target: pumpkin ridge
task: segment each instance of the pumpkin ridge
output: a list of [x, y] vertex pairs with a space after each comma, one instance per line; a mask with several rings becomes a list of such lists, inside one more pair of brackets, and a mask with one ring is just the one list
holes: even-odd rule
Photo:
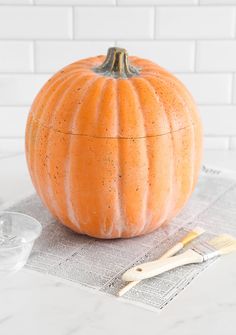
[[109, 137], [113, 136], [116, 137], [118, 133], [117, 127], [118, 125], [117, 119], [118, 117], [116, 107], [116, 90], [117, 86], [116, 84], [116, 80], [115, 80], [111, 78], [107, 78], [106, 84], [102, 93], [102, 98], [100, 102], [99, 111], [99, 113], [96, 120], [96, 125], [93, 131], [93, 135], [96, 136], [104, 136]]
[[[58, 210], [56, 210], [56, 203], [55, 198], [53, 198], [52, 190], [49, 176], [48, 155], [47, 153], [48, 151], [50, 141], [50, 137], [53, 132], [53, 128], [52, 127], [37, 127], [35, 134], [35, 139], [34, 144], [37, 143], [37, 139], [42, 136], [42, 132], [45, 128], [48, 130], [47, 137], [46, 146], [41, 148], [40, 150], [41, 151], [44, 150], [45, 154], [45, 164], [44, 162], [45, 169], [41, 169], [43, 170], [38, 175], [37, 172], [37, 167], [40, 166], [40, 152], [38, 152], [34, 145], [33, 164], [33, 170], [36, 171], [35, 176], [36, 176], [35, 181], [37, 190], [41, 196], [45, 204], [50, 204], [50, 208], [53, 213], [57, 213], [57, 217], [60, 217], [60, 214], [58, 214]], [[42, 192], [42, 188], [41, 185], [45, 186], [43, 185], [45, 184], [49, 185], [46, 192]], [[46, 183], [41, 184], [41, 179], [46, 180], [47, 180], [48, 184]], [[44, 171], [44, 175], [39, 175]], [[49, 201], [46, 201], [48, 197]], [[46, 104], [47, 106], [48, 102], [48, 100]], [[60, 208], [59, 211], [60, 213]]]
[[[182, 96], [182, 92], [183, 88], [181, 83], [179, 82], [177, 78], [168, 76], [164, 76], [166, 77], [160, 78], [158, 80], [164, 83], [169, 88], [176, 93], [175, 94], [175, 95], [178, 100], [182, 105], [182, 109], [183, 107], [185, 111], [185, 115], [188, 116], [188, 121], [187, 123], [193, 122], [192, 115], [192, 110], [190, 113], [189, 102], [189, 96]], [[192, 127], [191, 135], [192, 141], [192, 146], [194, 145], [194, 141], [193, 137], [194, 127]], [[175, 145], [175, 140], [176, 140], [173, 135], [174, 135], [174, 131], [173, 130], [171, 135], [173, 140], [173, 148]], [[193, 186], [189, 187], [188, 195], [185, 197], [188, 198], [191, 192], [191, 187]], [[172, 211], [174, 211], [175, 207], [176, 206], [173, 206]], [[177, 199], [175, 197], [175, 203], [177, 203]], [[192, 172], [190, 172], [190, 176], [192, 176]], [[154, 80], [157, 81], [156, 77]], [[190, 170], [192, 171], [194, 169], [193, 168]], [[193, 154], [193, 152], [191, 156], [192, 158]], [[190, 162], [192, 166], [194, 165]], [[175, 177], [175, 181], [176, 179], [178, 177]], [[192, 182], [191, 180], [191, 184], [192, 186]], [[194, 148], [191, 149], [194, 150]], [[187, 103], [186, 101], [187, 98]]]
[[[80, 220], [77, 220], [77, 216], [74, 208], [72, 199], [71, 174], [71, 170], [70, 168], [72, 163], [72, 159], [71, 152], [73, 144], [73, 138], [70, 138], [68, 147], [67, 148], [67, 155], [65, 158], [65, 196], [67, 208], [67, 214], [70, 220], [77, 230], [79, 229], [81, 233], [83, 232], [83, 228], [81, 227]], [[81, 99], [85, 100], [85, 98], [87, 94], [88, 96], [89, 90], [98, 79], [97, 77], [92, 76], [92, 79], [88, 80], [83, 90]], [[70, 129], [72, 129], [80, 110], [81, 106], [80, 104], [78, 109], [77, 108], [71, 121], [71, 124]]]
[[[144, 121], [145, 119], [143, 113], [143, 112], [140, 101], [139, 94], [137, 91], [137, 89], [133, 81], [134, 80], [130, 80], [129, 82], [130, 86], [131, 87], [133, 91], [133, 96], [134, 94], [137, 105], [137, 108], [139, 111], [140, 116], [142, 124], [143, 124], [144, 134], [143, 138], [147, 137], [146, 124]], [[137, 78], [140, 79], [142, 78]]]
[[[120, 223], [119, 232], [119, 237], [121, 237], [126, 228], [124, 217], [125, 217], [124, 212], [123, 206], [122, 185], [121, 185], [123, 180], [122, 176], [121, 163], [121, 145], [120, 141], [117, 141], [118, 148], [117, 153], [117, 160], [118, 164], [117, 171], [117, 199], [118, 199], [117, 203], [119, 219]], [[117, 129], [116, 133], [119, 134], [120, 118], [120, 110], [118, 101], [119, 97], [118, 86], [118, 82], [114, 81], [116, 96], [115, 102], [116, 109], [115, 107], [116, 113], [115, 112], [116, 119]], [[114, 225], [113, 222], [112, 225]]]
[[[112, 79], [110, 78], [103, 77], [103, 81], [102, 82], [100, 77], [99, 81], [101, 81], [100, 86], [100, 92], [96, 97], [96, 109], [94, 114], [94, 118], [95, 120], [93, 129], [97, 132], [96, 130], [97, 130], [96, 126], [98, 123], [99, 117], [105, 114], [105, 113], [102, 109], [102, 104], [104, 97], [104, 93]], [[117, 232], [117, 226], [114, 225], [113, 221], [109, 220], [108, 221], [109, 215], [110, 214], [106, 212], [107, 217], [106, 215], [101, 221], [100, 226], [100, 231], [101, 235], [107, 238], [111, 237], [114, 233], [116, 234], [120, 234], [120, 232]], [[114, 220], [118, 219], [116, 218], [117, 213], [114, 213]], [[116, 176], [116, 180], [119, 180], [118, 176]], [[116, 193], [117, 198], [118, 200], [118, 197]]]
[[[154, 97], [154, 101], [156, 101], [156, 108], [159, 108], [159, 104], [161, 107], [162, 114], [159, 118], [163, 119], [165, 116], [166, 121], [168, 124], [169, 131], [164, 134], [172, 136], [173, 129], [171, 132], [170, 120], [169, 122], [168, 114], [166, 112], [165, 105], [163, 102], [162, 96], [158, 93], [157, 88], [153, 86], [153, 83], [149, 81], [146, 77], [143, 77], [137, 80], [141, 80], [147, 85], [147, 86], [150, 91], [152, 91], [153, 97]], [[149, 190], [148, 207], [149, 209], [149, 205], [152, 201], [151, 197], [152, 197], [150, 190], [152, 186], [150, 176], [151, 172], [152, 166], [156, 162], [150, 161], [151, 149], [150, 150], [150, 154], [148, 155], [149, 159], [149, 175], [148, 186]], [[143, 229], [143, 233], [145, 233], [148, 228], [150, 224], [150, 222], [146, 223], [146, 224]], [[157, 221], [161, 220], [165, 221], [165, 217], [163, 220], [161, 217]], [[147, 136], [147, 140], [151, 139], [152, 137]], [[151, 222], [154, 219], [150, 218]], [[171, 163], [172, 169], [173, 171], [173, 167]], [[134, 82], [137, 81], [135, 78]], [[169, 184], [172, 185], [172, 182]], [[149, 144], [148, 142], [148, 146], [149, 148]], [[157, 204], [157, 206], [161, 206], [159, 205]], [[154, 182], [155, 184], [155, 179]]]
[[[166, 111], [166, 107], [165, 106], [166, 104], [163, 99], [162, 96], [158, 90], [159, 90], [159, 87], [154, 86], [152, 81], [154, 80], [157, 85], [159, 85], [159, 77], [158, 79], [155, 77], [149, 77], [144, 79], [147, 80], [153, 88], [156, 93], [156, 97], [158, 101], [162, 105], [162, 109], [164, 113], [166, 118], [169, 125], [169, 131], [164, 134], [167, 134], [172, 133], [179, 130], [177, 130], [173, 129], [172, 124], [172, 122], [170, 122], [169, 115]], [[183, 129], [187, 127], [188, 126], [181, 128]]]
[[172, 76], [168, 73], [162, 73], [159, 77], [158, 79], [161, 81], [166, 83], [167, 81], [170, 85], [168, 86], [172, 89], [174, 84], [175, 93], [176, 91], [180, 97], [183, 99], [183, 95], [185, 99], [185, 105], [186, 107], [189, 103], [192, 107], [193, 103], [193, 98], [189, 91], [188, 90], [177, 77], [173, 76]]
[[[74, 116], [71, 123], [70, 130], [76, 129], [76, 131], [80, 132], [80, 129], [87, 129], [84, 131], [89, 133], [93, 130], [96, 123], [94, 120], [97, 116], [98, 105], [97, 105], [102, 98], [103, 86], [106, 82], [106, 78], [94, 76], [92, 80], [88, 82], [85, 86], [85, 91], [84, 89], [80, 101], [81, 101], [76, 109], [75, 108]], [[91, 107], [92, 102], [96, 106], [92, 109]], [[89, 98], [93, 93], [93, 98], [89, 99]]]
[[64, 163], [65, 178], [64, 183], [65, 200], [66, 208], [66, 214], [68, 217], [73, 226], [75, 226], [77, 232], [78, 231], [83, 232], [81, 228], [80, 219], [77, 219], [77, 217], [71, 198], [72, 198], [71, 191], [71, 175], [70, 162], [71, 164], [70, 154], [72, 143], [71, 144], [72, 139], [70, 137], [69, 142], [69, 144], [66, 151]]
[[[185, 91], [183, 94], [182, 84], [183, 83], [179, 82], [178, 78], [175, 78], [174, 87], [174, 89], [179, 100], [182, 101], [183, 101], [183, 105], [186, 111], [186, 115], [189, 115], [188, 122], [193, 122], [192, 114], [192, 110], [190, 110], [189, 101], [189, 96], [185, 96]], [[194, 174], [194, 167], [193, 160], [195, 148], [195, 137], [194, 135], [195, 131], [194, 127], [193, 127], [190, 133], [191, 135], [191, 158], [189, 163], [190, 169], [190, 175], [191, 181], [189, 184], [189, 191], [186, 197], [186, 199], [188, 199], [192, 191], [193, 182]], [[166, 78], [168, 83], [171, 82], [172, 82], [171, 77], [167, 77], [169, 78]], [[181, 88], [181, 92], [179, 91]], [[186, 103], [186, 99], [187, 97], [187, 101]], [[171, 209], [174, 210], [175, 208]], [[184, 93], [184, 97], [183, 95]]]
[[[50, 162], [48, 158], [45, 163], [46, 164], [45, 168], [47, 173], [45, 174], [47, 187], [47, 194], [49, 198], [50, 204], [50, 206], [52, 206], [54, 212], [57, 213], [58, 218], [61, 220], [61, 210], [57, 204], [57, 201], [55, 197], [54, 191], [51, 185], [50, 178], [51, 173], [50, 170]], [[48, 151], [49, 147], [50, 149], [51, 144], [52, 128], [50, 128], [48, 134], [48, 138], [47, 143], [45, 149], [45, 154], [46, 158], [48, 156], [49, 158]], [[51, 177], [52, 179], [52, 176]]]
[[[189, 191], [187, 195], [186, 194], [186, 199], [188, 199], [190, 195], [192, 190], [193, 180], [193, 176], [194, 170], [193, 163], [194, 149], [195, 151], [194, 145], [195, 147], [194, 134], [194, 127], [193, 127], [190, 133], [191, 135], [191, 158], [189, 163], [190, 167], [190, 173], [191, 179], [189, 187]], [[193, 122], [192, 117], [192, 113], [190, 110], [189, 105], [186, 101], [186, 98], [184, 97], [182, 92], [179, 92], [179, 88], [180, 89], [178, 81], [175, 80], [175, 87], [174, 89], [179, 100], [182, 101], [183, 101], [183, 105], [186, 111], [186, 115], [190, 116], [189, 117], [188, 119], [189, 121], [187, 122]], [[172, 211], [173, 212], [174, 211], [175, 213], [176, 203], [176, 199], [175, 202], [175, 206], [173, 206]], [[172, 78], [168, 78], [167, 81], [170, 82]]]
[[[59, 111], [60, 111], [65, 99], [68, 97], [68, 93], [72, 90], [71, 89], [75, 84], [76, 83], [82, 81], [80, 80], [85, 80], [89, 81], [91, 77], [92, 76], [81, 75], [83, 76], [75, 77], [71, 77], [67, 79], [62, 83], [58, 85], [57, 86], [55, 90], [51, 95], [51, 99], [48, 99], [45, 109], [49, 109], [57, 111], [58, 112], [51, 113], [52, 117], [51, 115], [50, 121], [51, 123], [50, 127], [54, 128], [55, 126], [55, 122], [59, 115], [60, 115], [58, 111]], [[62, 91], [58, 100], [54, 101], [54, 105], [53, 105], [53, 101], [56, 96], [56, 99], [59, 94], [60, 90], [62, 90]], [[66, 86], [65, 88], [64, 90], [64, 86]]]
[[[194, 175], [194, 162], [193, 158], [195, 150], [194, 145], [195, 145], [194, 128], [192, 128], [188, 136], [188, 145], [191, 149], [189, 153], [188, 162], [188, 168], [187, 172], [185, 169], [185, 175], [184, 177], [188, 179], [188, 184], [187, 182], [188, 188], [188, 190], [183, 192], [185, 194], [185, 198], [184, 203], [185, 204], [191, 194], [193, 185]], [[180, 199], [176, 199], [175, 204], [175, 205], [172, 210], [176, 216], [177, 213], [176, 212], [176, 208], [178, 208], [178, 200]], [[181, 184], [181, 191], [183, 187], [183, 177], [182, 175]], [[184, 149], [185, 148], [182, 148], [182, 152]]]
[[[155, 103], [155, 107], [153, 108], [155, 111], [154, 115], [155, 116], [145, 115], [143, 111], [144, 117], [145, 128], [147, 129], [147, 124], [150, 128], [151, 119], [152, 120], [154, 121], [151, 123], [155, 122], [160, 119], [163, 121], [163, 118], [165, 118], [165, 123], [169, 124], [168, 125], [168, 131], [164, 130], [157, 129], [155, 130], [151, 130], [150, 132], [146, 130], [146, 134], [148, 133], [156, 132], [160, 134], [166, 134], [170, 132], [171, 131], [168, 118], [167, 119], [166, 113], [163, 107], [163, 103], [160, 100], [155, 88], [151, 82], [145, 78], [141, 77], [143, 78], [134, 78], [133, 80], [134, 86], [136, 82], [141, 82], [144, 84], [151, 95], [152, 98]], [[140, 94], [142, 94], [143, 88], [140, 84], [140, 87], [136, 89], [140, 91], [139, 95]], [[161, 111], [161, 115], [158, 115], [159, 111]], [[147, 138], [151, 135], [146, 135]], [[150, 109], [147, 106], [146, 109]], [[161, 109], [159, 105], [161, 105]], [[145, 104], [145, 99], [144, 102]]]
[[[172, 87], [174, 86], [170, 86], [172, 89], [172, 90], [174, 89], [175, 93], [176, 96], [178, 96], [178, 99], [182, 101], [183, 100], [181, 96], [177, 90], [176, 89], [176, 85], [175, 88]], [[175, 149], [176, 145], [175, 141], [177, 140], [173, 136], [175, 132], [173, 130], [171, 133], [172, 141], [172, 145]], [[174, 199], [174, 203], [177, 204], [178, 199], [177, 199], [175, 195], [173, 198]], [[186, 199], [188, 199], [190, 190], [191, 190], [191, 187], [189, 187], [188, 195], [186, 196], [185, 194]], [[176, 167], [174, 170], [175, 176], [175, 180], [177, 180], [176, 171]], [[184, 102], [183, 106], [187, 106], [188, 112], [189, 110], [189, 106], [185, 103]], [[168, 211], [173, 212], [176, 206], [172, 206], [174, 207], [170, 210]], [[160, 80], [166, 84], [166, 80], [162, 79], [164, 80]], [[186, 114], [188, 115], [189, 114], [186, 110]], [[191, 147], [192, 150], [194, 150], [194, 148], [192, 148], [193, 144]], [[193, 127], [190, 128], [194, 131]], [[192, 162], [190, 159], [191, 162], [190, 162], [192, 166]], [[194, 139], [191, 136], [192, 140]], [[190, 175], [192, 175], [191, 172]], [[175, 85], [175, 80], [174, 83]], [[167, 79], [166, 77], [165, 79]], [[174, 149], [173, 151], [175, 151]], [[162, 97], [161, 98], [162, 100]], [[173, 185], [173, 182], [172, 183]]]
[[[159, 85], [160, 87], [160, 83], [164, 84], [166, 88], [170, 89], [171, 87], [172, 96], [175, 100], [175, 104], [177, 101], [181, 106], [180, 110], [182, 110], [184, 106], [186, 110], [186, 100], [182, 98], [180, 93], [176, 88], [175, 83], [174, 81], [172, 86], [168, 79], [164, 79], [153, 77], [148, 77], [150, 78], [146, 78], [150, 83], [153, 87], [153, 83], [154, 81], [158, 87]], [[175, 132], [176, 128], [175, 124], [175, 120], [171, 115], [173, 114], [173, 110], [171, 113], [170, 111], [168, 116], [170, 128], [170, 132]], [[193, 119], [192, 121], [191, 114], [193, 114], [189, 112], [189, 108], [188, 107], [188, 112], [182, 113], [184, 116], [184, 124], [194, 124]], [[159, 89], [155, 86], [155, 91]], [[184, 126], [185, 127], [180, 127], [182, 128], [186, 127]], [[173, 102], [172, 105], [174, 105]], [[159, 96], [160, 98], [160, 93]]]
[[[44, 201], [45, 204], [49, 203], [50, 205], [51, 210], [56, 213], [59, 218], [60, 218], [59, 209], [57, 211], [56, 208], [58, 207], [56, 202], [54, 193], [50, 180], [48, 173], [50, 169], [49, 165], [48, 164], [48, 159], [46, 159], [45, 166], [45, 170], [47, 171], [44, 176], [44, 181], [47, 180], [48, 189], [47, 190], [46, 195], [47, 193], [46, 199], [43, 195], [40, 184], [38, 178], [35, 180], [37, 188], [38, 191]], [[67, 78], [61, 83], [57, 86], [55, 91], [53, 91], [52, 95], [49, 100], [48, 102], [47, 100], [46, 106], [49, 105], [54, 96], [62, 86], [66, 83], [71, 82], [69, 86], [66, 90], [62, 96], [61, 94], [59, 101], [57, 101], [57, 106], [63, 99], [66, 94], [67, 91], [69, 91], [72, 84], [81, 78], [81, 77], [73, 79], [73, 76], [70, 75], [69, 78]], [[46, 147], [44, 149], [45, 153], [45, 157], [48, 157], [47, 152], [48, 152], [48, 148], [50, 148], [50, 138], [52, 134], [53, 130], [53, 129], [52, 125], [48, 127], [43, 127], [48, 129], [48, 133], [47, 138], [48, 138]], [[37, 150], [34, 150], [35, 153], [33, 161], [34, 161], [34, 168], [32, 169], [36, 170], [35, 166], [40, 165], [36, 163], [38, 159]], [[39, 126], [35, 134], [35, 144], [37, 141], [37, 139], [40, 134], [42, 130]], [[49, 201], [46, 201], [46, 200], [48, 196]], [[43, 111], [41, 116], [42, 118], [43, 116]], [[40, 121], [39, 124], [41, 124]], [[37, 172], [36, 175], [37, 177]]]
[[[65, 83], [73, 78], [74, 74], [71, 74], [63, 80], [60, 79], [62, 78], [56, 78], [54, 77], [55, 82], [49, 81], [48, 80], [45, 84], [45, 85], [41, 90], [38, 97], [36, 97], [36, 99], [32, 106], [31, 111], [32, 115], [37, 118], [40, 119], [41, 119], [43, 112], [44, 108], [45, 109], [44, 107], [40, 114], [39, 112], [42, 104], [42, 101], [48, 100], [48, 96], [50, 101], [52, 99], [51, 96], [52, 95], [53, 95], [55, 91], [55, 86], [56, 88], [56, 90], [61, 87], [61, 85], [65, 84]], [[37, 109], [35, 111], [35, 109], [37, 105]], [[45, 103], [48, 104], [48, 101]], [[36, 116], [39, 114], [39, 117]]]
[[[75, 77], [70, 83], [66, 89], [61, 95], [59, 101], [58, 100], [53, 108], [53, 109], [58, 111], [54, 113], [54, 119], [53, 128], [59, 130], [63, 133], [63, 129], [66, 129], [65, 133], [70, 133], [72, 130], [72, 123], [73, 119], [77, 116], [78, 111], [77, 104], [78, 106], [78, 101], [82, 100], [86, 94], [86, 90], [87, 88], [94, 79], [94, 76], [90, 75], [82, 75], [78, 77]], [[77, 88], [77, 85], [82, 86], [84, 87], [80, 89], [76, 95], [76, 99], [73, 101], [71, 98], [71, 91], [74, 91], [75, 85]], [[76, 110], [74, 111], [73, 117], [70, 115], [63, 115], [65, 109], [70, 111], [72, 109]], [[70, 98], [73, 102], [72, 106], [68, 106], [68, 102], [66, 101]], [[64, 124], [60, 127], [60, 122], [61, 124], [63, 119], [64, 123]], [[59, 89], [56, 90], [58, 94]], [[80, 109], [81, 105], [79, 105]], [[58, 126], [57, 128], [57, 124], [58, 122]]]
[[[139, 228], [138, 232], [136, 232], [134, 233], [140, 235], [144, 229], [145, 231], [145, 227], [147, 224], [147, 208], [149, 192], [149, 187], [147, 187], [145, 191], [143, 205], [142, 213], [143, 219], [142, 217], [143, 223], [144, 224], [140, 227]], [[144, 132], [145, 134], [147, 133], [146, 126], [145, 118], [143, 114], [143, 111], [141, 105], [139, 94], [133, 80], [130, 80], [130, 83], [132, 87], [133, 91], [134, 94], [137, 101], [137, 106], [140, 112], [143, 125], [144, 125]], [[147, 134], [143, 137], [145, 140], [145, 142], [143, 146], [145, 149], [145, 159], [147, 162], [147, 169], [146, 167], [147, 174], [146, 179], [147, 177], [147, 185], [149, 185], [150, 179], [149, 170], [150, 162], [146, 139], [147, 138]], [[138, 80], [143, 80], [140, 78], [138, 78]], [[137, 227], [138, 229], [138, 224]]]
[[[58, 95], [59, 93], [59, 89], [63, 89], [64, 85], [65, 81], [67, 86], [66, 88], [60, 96], [54, 107], [55, 111], [56, 109], [60, 110], [60, 106], [62, 106], [65, 98], [66, 97], [68, 93], [75, 84], [75, 83], [79, 82], [84, 79], [90, 80], [91, 76], [86, 75], [82, 75], [78, 77], [70, 76], [69, 81], [68, 78], [64, 80], [62, 85], [59, 84], [56, 89], [52, 95]], [[58, 198], [55, 192], [53, 182], [51, 177], [50, 179], [48, 174], [46, 174], [45, 177], [47, 182], [46, 182], [48, 186], [48, 190], [47, 190], [50, 201], [50, 203], [53, 207], [55, 212], [57, 213], [58, 217], [62, 221], [61, 215], [62, 215], [60, 206], [58, 206]], [[48, 155], [48, 150], [50, 150], [51, 146], [50, 140], [52, 136], [53, 130], [53, 126], [51, 126], [49, 129], [47, 145], [45, 149], [45, 155]], [[52, 168], [50, 162], [52, 161], [47, 160], [46, 164], [46, 168], [50, 173], [51, 174], [51, 170]], [[58, 117], [57, 113], [53, 113], [52, 116], [52, 125], [53, 125], [54, 122], [56, 117]], [[75, 224], [76, 220], [72, 220], [72, 217], [69, 218], [76, 228]], [[50, 105], [50, 100], [48, 103], [48, 108]]]
[[[37, 141], [38, 137], [39, 139], [39, 133], [43, 130], [38, 127], [35, 132], [34, 136], [35, 136], [34, 146], [33, 147], [32, 164], [32, 168], [34, 172], [36, 189], [45, 204], [50, 204], [50, 208], [54, 214], [55, 210], [54, 206], [51, 207], [52, 204], [50, 200], [50, 197], [48, 197], [48, 192], [43, 192], [42, 187], [42, 183], [43, 177], [41, 173], [45, 173], [46, 174], [48, 173], [47, 168], [47, 162], [48, 158], [45, 154], [45, 170], [40, 171], [38, 172], [39, 167], [40, 169], [40, 156], [42, 153], [42, 147], [41, 149], [42, 142], [36, 149]], [[48, 135], [47, 137], [47, 143], [48, 141]]]
[[96, 114], [95, 119], [96, 119], [95, 124], [97, 124], [98, 123], [99, 115], [101, 112], [101, 103], [103, 98], [104, 92], [107, 87], [107, 86], [109, 83], [109, 79], [107, 79], [103, 81], [101, 90], [100, 94], [98, 98], [96, 110]]
[[[37, 152], [36, 147], [37, 142], [38, 134], [40, 130], [38, 126], [35, 130], [34, 124], [33, 121], [34, 123], [33, 115], [32, 118], [28, 120], [30, 122], [28, 123], [27, 124], [27, 131], [31, 132], [30, 133], [30, 135], [27, 135], [32, 139], [32, 136], [34, 140], [32, 140], [31, 139], [29, 147], [30, 159], [31, 157], [30, 162], [31, 169], [33, 176], [32, 180], [41, 198], [45, 204], [47, 203], [45, 199], [45, 197], [42, 191], [41, 192], [41, 188], [39, 185], [39, 175], [36, 173], [35, 172], [37, 171], [36, 166], [37, 166], [35, 162], [39, 155], [39, 152]], [[38, 151], [40, 147], [38, 145], [37, 147]]]
[[[196, 117], [199, 123], [199, 118], [197, 113], [196, 111], [196, 107], [193, 101], [193, 98], [189, 91], [185, 88], [178, 78], [175, 78], [175, 89], [178, 94], [181, 98], [182, 99], [184, 99], [185, 103], [185, 107], [190, 111], [191, 121], [191, 122], [195, 122], [196, 119]], [[167, 78], [168, 82], [172, 81], [171, 80], [171, 78]], [[191, 110], [190, 108], [191, 105]]]
[[160, 220], [161, 224], [166, 221], [168, 217], [168, 213], [170, 212], [170, 205], [173, 200], [173, 187], [174, 175], [175, 157], [173, 148], [174, 142], [174, 132], [172, 129], [168, 114], [166, 111], [165, 103], [163, 100], [163, 99], [162, 95], [159, 95], [159, 99], [162, 105], [163, 105], [163, 109], [169, 122], [171, 131], [170, 130], [171, 144], [171, 159], [169, 156], [169, 162], [171, 162], [171, 166], [170, 175], [168, 179], [169, 181], [170, 190], [168, 196], [167, 204], [165, 208], [164, 212], [161, 219]]

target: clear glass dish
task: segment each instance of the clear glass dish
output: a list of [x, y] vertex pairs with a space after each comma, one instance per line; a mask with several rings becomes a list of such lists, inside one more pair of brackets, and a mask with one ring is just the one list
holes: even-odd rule
[[0, 212], [0, 278], [4, 277], [7, 275], [15, 272], [22, 268], [26, 263], [32, 249], [35, 239], [37, 239], [41, 233], [42, 227], [40, 223], [34, 218], [24, 214], [13, 212]]

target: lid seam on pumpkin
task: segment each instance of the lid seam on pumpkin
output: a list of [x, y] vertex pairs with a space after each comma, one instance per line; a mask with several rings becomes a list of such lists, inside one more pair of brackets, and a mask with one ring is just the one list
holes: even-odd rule
[[138, 139], [154, 137], [158, 137], [166, 135], [180, 131], [188, 128], [195, 127], [195, 125], [194, 123], [190, 124], [189, 125], [175, 130], [160, 134], [154, 135], [149, 135], [137, 137], [132, 136], [128, 137], [122, 137], [116, 136], [118, 137], [108, 136], [97, 136], [86, 134], [77, 133], [65, 132], [59, 130], [41, 123], [40, 121], [33, 118], [35, 117], [32, 117], [32, 121], [36, 122], [41, 126], [48, 129], [53, 130], [61, 134], [68, 135], [73, 135], [87, 137], [103, 139]]

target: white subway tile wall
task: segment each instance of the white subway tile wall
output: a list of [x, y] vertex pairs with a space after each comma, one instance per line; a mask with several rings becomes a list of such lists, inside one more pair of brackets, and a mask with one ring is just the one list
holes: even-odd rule
[[45, 81], [55, 72], [66, 65], [79, 59], [106, 53], [107, 47], [115, 45], [127, 48], [130, 54], [151, 59], [172, 72], [187, 85], [198, 105], [203, 122], [205, 138], [205, 148], [236, 150], [236, 0], [0, 0], [0, 152], [17, 152], [24, 151], [24, 135], [26, 119], [33, 99]]
[[[13, 105], [22, 106], [31, 104], [33, 99], [42, 85], [49, 79], [49, 75], [41, 74], [10, 74], [0, 75], [0, 106], [9, 106]], [[14, 118], [12, 121], [14, 122]]]
[[158, 11], [158, 20], [156, 20], [156, 33], [159, 38], [171, 38], [202, 39], [233, 38], [235, 34], [235, 24], [234, 20], [235, 14], [235, 10], [230, 7], [203, 7], [198, 6], [192, 7], [184, 7], [161, 8]]
[[33, 63], [33, 42], [15, 41], [0, 41], [0, 73], [4, 73], [27, 72], [33, 72], [34, 68]]
[[192, 94], [198, 104], [228, 104], [231, 102], [232, 74], [219, 74], [213, 73], [215, 74], [209, 73], [194, 73], [192, 74], [177, 74], [177, 76], [188, 88]]
[[[5, 137], [6, 138], [10, 137], [13, 138], [24, 137], [24, 129], [29, 109], [28, 107], [16, 106], [7, 106], [3, 107], [0, 107], [0, 116], [1, 132], [1, 136]], [[4, 127], [7, 123], [8, 127]]]
[[1, 6], [0, 11], [0, 39], [15, 39], [19, 40], [32, 39], [72, 39], [72, 8], [63, 7], [21, 6]]
[[103, 41], [105, 42], [95, 41], [92, 42], [88, 41], [37, 41], [35, 45], [35, 71], [39, 73], [45, 72], [47, 73], [54, 72], [63, 67], [67, 65], [80, 59], [88, 57], [92, 55], [104, 54], [105, 50], [115, 43], [111, 40], [112, 41]]
[[236, 137], [231, 137], [230, 140], [230, 149], [235, 149], [236, 151]]
[[152, 39], [154, 36], [154, 7], [101, 7], [80, 7], [75, 8], [75, 39], [82, 39], [122, 39], [127, 40], [132, 39]]

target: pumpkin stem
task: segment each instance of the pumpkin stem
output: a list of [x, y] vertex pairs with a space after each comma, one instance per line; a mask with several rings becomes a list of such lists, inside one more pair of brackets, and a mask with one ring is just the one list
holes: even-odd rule
[[139, 69], [133, 66], [129, 63], [128, 54], [126, 50], [121, 48], [116, 47], [112, 47], [108, 49], [107, 55], [105, 60], [101, 65], [94, 68], [93, 67], [94, 72], [107, 76], [117, 78], [128, 78], [139, 75]]

